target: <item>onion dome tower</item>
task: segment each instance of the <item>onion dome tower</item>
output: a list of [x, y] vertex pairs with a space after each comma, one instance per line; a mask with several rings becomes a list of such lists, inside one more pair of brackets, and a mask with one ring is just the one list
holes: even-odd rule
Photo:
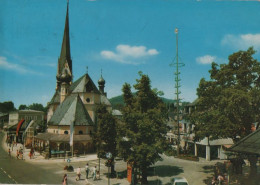
[[102, 75], [102, 69], [101, 72], [101, 76], [99, 80], [98, 79], [99, 90], [102, 94], [106, 95], [106, 93], [104, 91], [105, 85], [105, 81]]

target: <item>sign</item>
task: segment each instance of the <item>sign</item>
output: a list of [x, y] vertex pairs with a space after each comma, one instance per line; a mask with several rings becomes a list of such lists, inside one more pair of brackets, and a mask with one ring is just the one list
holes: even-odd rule
[[111, 159], [112, 157], [112, 155], [109, 151], [107, 154], [106, 152], [106, 157], [107, 159]]

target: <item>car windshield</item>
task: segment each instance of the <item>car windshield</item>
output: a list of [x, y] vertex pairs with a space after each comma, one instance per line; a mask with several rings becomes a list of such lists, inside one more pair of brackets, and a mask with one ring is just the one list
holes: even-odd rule
[[175, 185], [189, 185], [185, 182], [176, 182]]

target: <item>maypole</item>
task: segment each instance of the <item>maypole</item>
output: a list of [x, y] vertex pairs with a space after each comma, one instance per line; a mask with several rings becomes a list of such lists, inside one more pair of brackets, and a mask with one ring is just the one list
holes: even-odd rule
[[177, 140], [177, 155], [181, 154], [180, 153], [180, 121], [180, 99], [179, 95], [181, 92], [179, 91], [180, 85], [180, 75], [179, 68], [184, 66], [184, 64], [183, 63], [179, 63], [178, 48], [178, 28], [175, 28], [176, 40], [176, 63], [173, 63], [175, 67], [176, 66], [175, 78], [175, 84], [176, 92], [175, 90], [176, 98], [177, 120], [178, 133]]

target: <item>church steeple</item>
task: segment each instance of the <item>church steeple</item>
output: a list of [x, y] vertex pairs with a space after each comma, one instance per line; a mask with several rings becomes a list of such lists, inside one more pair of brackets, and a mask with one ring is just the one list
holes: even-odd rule
[[[69, 5], [67, 1], [67, 10], [66, 15], [64, 32], [62, 45], [59, 60], [58, 58], [58, 62], [57, 77], [56, 75], [57, 81], [57, 87], [55, 88], [59, 89], [61, 84], [61, 83], [66, 82], [66, 83], [71, 84], [72, 82], [72, 63], [70, 50], [70, 46], [69, 27]], [[63, 75], [66, 74], [65, 76]]]

